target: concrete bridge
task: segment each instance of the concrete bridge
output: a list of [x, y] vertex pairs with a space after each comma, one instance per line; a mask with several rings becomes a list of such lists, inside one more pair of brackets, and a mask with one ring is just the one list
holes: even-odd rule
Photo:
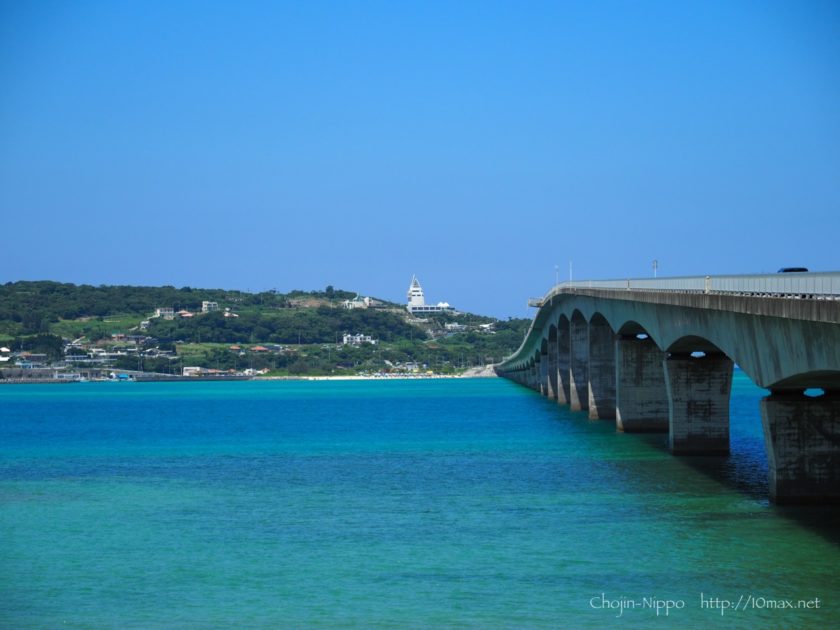
[[528, 301], [539, 310], [519, 350], [496, 366], [496, 372], [576, 410], [588, 410], [589, 418], [614, 421], [619, 432], [668, 432], [669, 449], [676, 455], [729, 453], [730, 393], [734, 363], [758, 385], [770, 391], [760, 404], [769, 468], [770, 494], [779, 503], [840, 502], [840, 272], [571, 282], [556, 285], [543, 297]]

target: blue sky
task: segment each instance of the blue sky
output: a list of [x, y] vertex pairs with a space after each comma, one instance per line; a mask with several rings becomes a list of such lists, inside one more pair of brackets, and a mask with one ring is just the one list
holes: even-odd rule
[[412, 274], [418, 274], [429, 299], [487, 315], [526, 316], [526, 297], [543, 294], [572, 259], [575, 279], [650, 276], [654, 257], [661, 275], [767, 272], [793, 264], [820, 270], [840, 270], [840, 4], [833, 2], [264, 2], [1, 2], [0, 7], [0, 215], [3, 257], [0, 280], [49, 279], [79, 283], [162, 284], [249, 289], [322, 288], [328, 284], [402, 302]]

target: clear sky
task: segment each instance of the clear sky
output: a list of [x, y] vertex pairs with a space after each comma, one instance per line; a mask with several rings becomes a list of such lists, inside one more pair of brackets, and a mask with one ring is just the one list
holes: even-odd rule
[[115, 2], [0, 0], [0, 281], [43, 279], [95, 284], [139, 284], [281, 290], [339, 287], [403, 302], [412, 273], [417, 273], [431, 301], [447, 300], [459, 308], [503, 317], [528, 315], [526, 297], [542, 295], [573, 260], [575, 279], [650, 276], [655, 258], [661, 275], [773, 272], [781, 266], [804, 265], [816, 270], [840, 270], [840, 3], [811, 1], [635, 2]]

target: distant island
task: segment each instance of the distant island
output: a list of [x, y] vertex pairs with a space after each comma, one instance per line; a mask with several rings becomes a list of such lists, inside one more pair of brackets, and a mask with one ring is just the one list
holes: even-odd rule
[[10, 282], [0, 286], [0, 380], [7, 382], [55, 382], [101, 379], [155, 380], [197, 378], [412, 376], [458, 375], [498, 361], [518, 347], [531, 320], [523, 319], [504, 320], [443, 308], [417, 309], [419, 283], [413, 277], [407, 306], [328, 286], [323, 291], [259, 292], [184, 287], [94, 286], [42, 281]]

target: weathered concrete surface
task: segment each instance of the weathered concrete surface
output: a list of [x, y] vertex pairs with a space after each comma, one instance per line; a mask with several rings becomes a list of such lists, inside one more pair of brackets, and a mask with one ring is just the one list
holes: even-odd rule
[[840, 395], [827, 395], [812, 399], [801, 394], [774, 394], [761, 400], [762, 421], [768, 458], [770, 493], [772, 499], [779, 503], [840, 503]]
[[[687, 339], [691, 348], [725, 353], [759, 386], [776, 389], [786, 388], [799, 389], [811, 387], [840, 388], [840, 300], [804, 300], [675, 293], [664, 291], [618, 291], [575, 289], [553, 295], [539, 311], [520, 348], [498, 366], [502, 370], [521, 369], [538, 348], [549, 324], [578, 310], [588, 322], [597, 314], [603, 316], [614, 331], [620, 331], [629, 322], [635, 322], [653, 338], [661, 350], [682, 352]], [[697, 347], [697, 341], [706, 342], [707, 348]]]
[[579, 313], [575, 313], [570, 321], [570, 407], [572, 411], [587, 410], [589, 406], [588, 363], [589, 355], [588, 326], [587, 322]]
[[550, 329], [547, 344], [548, 385], [546, 395], [549, 399], [557, 400], [558, 379], [557, 368], [557, 329], [553, 325]]
[[538, 387], [541, 394], [547, 397], [548, 393], [549, 370], [547, 353], [540, 356], [540, 360], [538, 362], [539, 382]]
[[568, 292], [583, 296], [606, 297], [610, 299], [694, 308], [790, 319], [832, 323], [840, 323], [840, 302], [834, 300], [800, 299], [730, 295], [726, 294], [711, 294], [668, 291], [614, 291], [579, 288]]
[[[839, 429], [840, 413], [840, 300], [796, 295], [785, 298], [762, 295], [709, 294], [668, 290], [625, 290], [555, 287], [545, 298], [520, 348], [496, 367], [497, 373], [534, 387], [539, 380], [534, 364], [552, 326], [556, 326], [556, 397], [559, 403], [569, 403], [575, 409], [591, 409], [592, 416], [603, 417], [601, 402], [608, 399], [607, 363], [592, 343], [602, 323], [625, 336], [616, 342], [615, 371], [616, 426], [621, 430], [668, 430], [671, 447], [675, 453], [723, 451], [728, 443], [727, 404], [732, 360], [755, 382], [775, 393], [762, 404], [773, 497], [780, 502], [836, 500], [840, 483]], [[677, 363], [689, 353], [697, 350], [727, 358], [713, 369]], [[822, 388], [830, 393], [826, 398], [801, 400], [805, 388]], [[631, 338], [641, 331], [651, 338], [645, 346], [637, 346]], [[673, 356], [666, 383], [663, 358]], [[549, 373], [555, 371], [549, 358]]]
[[557, 394], [557, 400], [559, 404], [569, 404], [571, 399], [570, 392], [570, 337], [569, 322], [567, 318], [561, 317], [557, 329], [557, 379], [558, 383]]
[[665, 368], [669, 410], [669, 448], [673, 454], [728, 454], [730, 449], [730, 395], [734, 363], [724, 355], [717, 354], [695, 359], [689, 355], [671, 355], [665, 362]]
[[663, 362], [665, 355], [650, 338], [638, 339], [634, 336], [622, 336], [616, 340], [616, 426], [619, 431], [630, 432], [664, 432], [668, 430], [668, 401]]
[[616, 419], [616, 402], [615, 335], [605, 319], [597, 317], [590, 322], [589, 329], [589, 366], [588, 370], [589, 384], [588, 394], [590, 419]]

